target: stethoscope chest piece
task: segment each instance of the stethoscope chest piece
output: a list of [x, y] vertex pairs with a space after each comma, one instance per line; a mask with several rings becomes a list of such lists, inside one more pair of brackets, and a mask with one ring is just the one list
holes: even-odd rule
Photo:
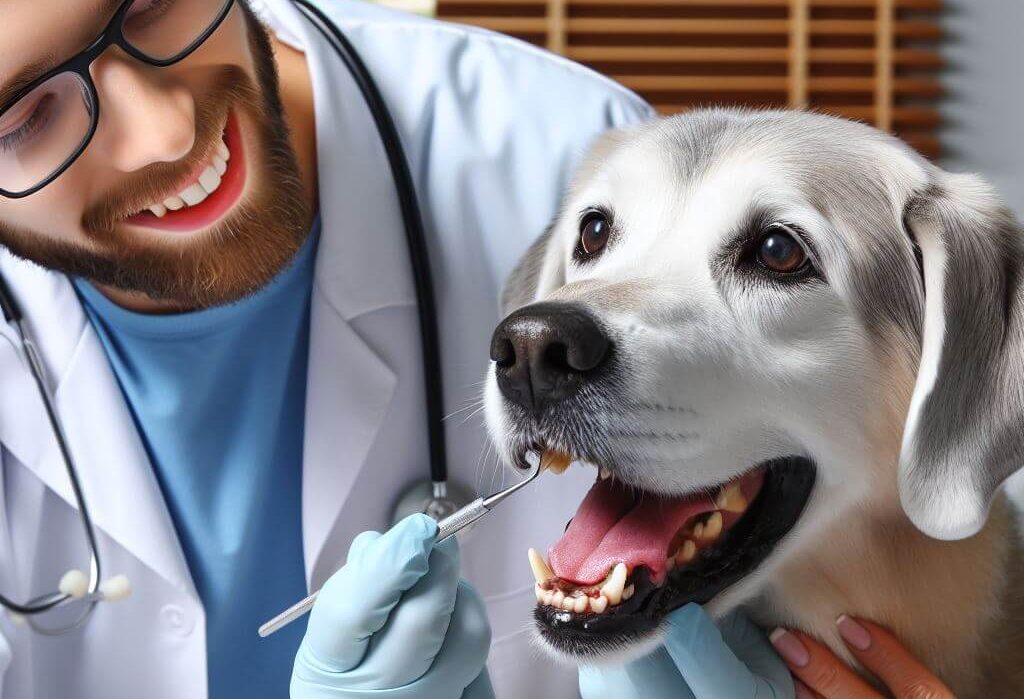
[[414, 513], [423, 513], [438, 521], [449, 516], [470, 502], [472, 498], [467, 491], [451, 481], [428, 481], [424, 480], [417, 483], [404, 492], [395, 505], [392, 520], [393, 524]]

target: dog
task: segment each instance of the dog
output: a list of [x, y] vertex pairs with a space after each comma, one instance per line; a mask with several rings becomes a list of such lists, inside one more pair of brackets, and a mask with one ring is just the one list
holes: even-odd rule
[[1024, 463], [1024, 237], [1020, 223], [980, 177], [943, 171], [898, 139], [868, 125], [819, 113], [715, 108], [694, 111], [601, 136], [583, 160], [554, 220], [512, 272], [501, 297], [506, 317], [494, 332], [484, 396], [487, 430], [504, 460], [526, 468], [533, 452], [552, 464], [570, 460], [598, 467], [594, 486], [548, 557], [531, 552], [537, 583], [536, 629], [541, 643], [557, 657], [576, 663], [620, 662], [648, 652], [661, 638], [664, 614], [693, 600], [717, 617], [739, 607], [766, 630], [778, 625], [809, 631], [853, 665], [835, 629], [835, 617], [846, 612], [886, 625], [961, 697], [1024, 697], [1024, 568], [1015, 510], [999, 485]]

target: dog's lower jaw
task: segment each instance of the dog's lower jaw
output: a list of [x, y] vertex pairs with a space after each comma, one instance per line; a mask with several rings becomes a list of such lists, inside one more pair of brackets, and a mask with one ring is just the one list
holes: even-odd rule
[[761, 601], [747, 606], [748, 613], [765, 629], [780, 625], [802, 629], [824, 640], [839, 656], [852, 663], [853, 659], [836, 631], [835, 618], [844, 613], [875, 621], [887, 627], [926, 665], [946, 683], [960, 699], [1024, 696], [1024, 671], [1010, 677], [1006, 668], [1024, 668], [1024, 638], [1005, 624], [1016, 608], [1015, 624], [1024, 610], [1022, 579], [1012, 571], [1024, 572], [1020, 564], [1021, 546], [1013, 508], [1004, 495], [995, 500], [986, 527], [972, 538], [954, 542], [933, 540], [920, 532], [899, 512], [864, 514], [842, 518], [778, 567]]

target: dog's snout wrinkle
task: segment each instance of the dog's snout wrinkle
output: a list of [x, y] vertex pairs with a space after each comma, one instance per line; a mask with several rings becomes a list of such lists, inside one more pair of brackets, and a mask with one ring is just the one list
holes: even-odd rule
[[534, 414], [539, 414], [547, 406], [571, 397], [608, 358], [611, 344], [607, 335], [591, 314], [578, 305], [555, 303], [540, 303], [522, 308], [508, 316], [497, 328], [492, 338], [490, 356], [494, 362], [498, 386], [504, 396]]

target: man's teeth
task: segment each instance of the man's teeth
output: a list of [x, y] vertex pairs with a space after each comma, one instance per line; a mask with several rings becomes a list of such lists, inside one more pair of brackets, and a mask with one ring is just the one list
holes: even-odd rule
[[197, 180], [176, 195], [169, 196], [164, 200], [146, 207], [149, 211], [159, 218], [165, 216], [167, 212], [198, 205], [217, 190], [221, 184], [223, 176], [227, 168], [227, 162], [230, 158], [230, 152], [223, 140], [218, 143], [208, 164], [200, 174]]
[[[629, 574], [628, 566], [622, 562], [616, 564], [602, 582], [595, 585], [578, 587], [567, 592], [552, 585], [557, 578], [543, 556], [532, 547], [528, 552], [529, 561], [536, 581], [535, 593], [538, 603], [578, 614], [588, 612], [601, 614], [631, 598], [636, 590], [633, 584], [626, 585]], [[666, 570], [670, 571], [693, 561], [699, 553], [698, 545], [705, 547], [715, 542], [722, 534], [724, 527], [723, 511], [740, 515], [746, 510], [748, 503], [737, 482], [733, 482], [721, 488], [715, 499], [716, 509], [688, 529], [684, 526], [677, 535], [678, 547], [665, 561]], [[612, 474], [602, 466], [598, 473], [603, 480]], [[565, 460], [566, 468], [570, 460], [566, 455]]]

